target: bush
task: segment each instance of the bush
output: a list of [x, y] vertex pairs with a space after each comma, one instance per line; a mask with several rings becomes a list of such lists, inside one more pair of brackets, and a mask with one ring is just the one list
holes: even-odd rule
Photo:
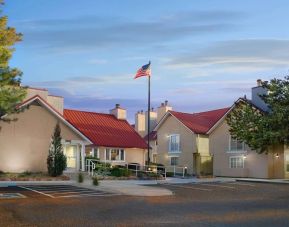
[[5, 171], [4, 173], [1, 169], [0, 171], [0, 175], [4, 175], [5, 173]]
[[99, 184], [98, 178], [97, 177], [93, 177], [92, 180], [93, 185], [98, 186]]
[[131, 171], [130, 170], [125, 168], [113, 167], [111, 171], [111, 175], [113, 176], [120, 177], [124, 176], [127, 177], [131, 175]]
[[47, 158], [47, 162], [48, 174], [51, 176], [55, 177], [61, 175], [66, 168], [67, 166], [66, 157], [63, 153], [63, 148], [61, 142], [62, 139], [61, 134], [61, 129], [58, 123], [57, 123], [55, 127], [54, 132], [52, 136], [51, 143], [48, 156]]
[[84, 174], [80, 173], [78, 175], [78, 181], [79, 183], [83, 183], [84, 179], [83, 175]]
[[20, 172], [19, 177], [25, 177], [30, 176], [33, 174], [29, 171], [25, 171], [21, 173]]
[[166, 172], [166, 177], [173, 177], [174, 175], [174, 173], [172, 172]]

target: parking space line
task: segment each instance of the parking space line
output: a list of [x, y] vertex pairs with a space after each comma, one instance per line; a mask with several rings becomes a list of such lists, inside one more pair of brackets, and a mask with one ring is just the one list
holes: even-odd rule
[[40, 190], [46, 193], [57, 192], [64, 192], [75, 191], [77, 192], [88, 191], [84, 189], [80, 189], [74, 190], [76, 189], [71, 189], [59, 190], [56, 189], [52, 190]]
[[212, 189], [203, 188], [193, 187], [182, 186], [178, 185], [168, 184], [167, 185], [175, 187], [183, 188], [188, 189], [192, 189], [206, 191], [212, 191]]
[[75, 194], [90, 193], [95, 193], [95, 191], [85, 191], [79, 192], [73, 191], [69, 191], [67, 192], [59, 192], [51, 193], [49, 194], [54, 195], [58, 194], [56, 195], [61, 194]]
[[31, 189], [27, 187], [22, 186], [18, 186], [18, 187], [28, 190], [41, 194], [52, 198], [56, 198], [53, 196], [42, 192], [32, 189]]
[[235, 187], [228, 186], [224, 185], [208, 184], [205, 184], [201, 183], [200, 185], [208, 186], [215, 187], [227, 188], [231, 189], [235, 189]]
[[70, 198], [77, 197], [75, 198], [80, 197], [107, 197], [112, 196], [119, 195], [121, 194], [84, 194], [80, 195], [70, 195], [58, 196], [55, 198], [68, 198], [72, 197]]

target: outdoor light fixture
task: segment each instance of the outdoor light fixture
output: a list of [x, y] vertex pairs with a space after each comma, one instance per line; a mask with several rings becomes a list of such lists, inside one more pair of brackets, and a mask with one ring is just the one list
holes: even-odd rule
[[149, 166], [148, 171], [151, 171], [151, 168]]
[[277, 152], [276, 154], [276, 158], [279, 158], [279, 154]]
[[243, 159], [246, 159], [248, 157], [245, 155], [243, 155]]

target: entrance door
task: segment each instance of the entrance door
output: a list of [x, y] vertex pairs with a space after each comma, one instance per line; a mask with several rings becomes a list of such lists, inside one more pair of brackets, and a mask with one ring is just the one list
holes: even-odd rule
[[77, 146], [75, 145], [66, 145], [66, 148], [64, 153], [67, 159], [67, 168], [76, 168], [77, 154]]

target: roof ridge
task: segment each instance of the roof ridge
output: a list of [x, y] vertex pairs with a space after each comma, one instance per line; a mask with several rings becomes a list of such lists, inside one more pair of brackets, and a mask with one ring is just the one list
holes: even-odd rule
[[173, 112], [178, 113], [191, 115], [195, 115], [205, 113], [216, 111], [221, 110], [228, 109], [231, 107], [223, 107], [225, 108], [221, 108], [210, 110], [200, 112], [196, 112], [192, 113], [186, 112], [177, 111], [169, 110], [169, 112], [175, 113]]
[[[103, 115], [107, 115], [115, 117], [113, 114], [106, 113], [96, 112], [83, 110], [71, 109], [69, 109], [65, 108], [64, 111], [66, 110], [69, 111], [74, 111], [86, 113], [96, 114]], [[119, 118], [118, 120], [120, 120]]]

